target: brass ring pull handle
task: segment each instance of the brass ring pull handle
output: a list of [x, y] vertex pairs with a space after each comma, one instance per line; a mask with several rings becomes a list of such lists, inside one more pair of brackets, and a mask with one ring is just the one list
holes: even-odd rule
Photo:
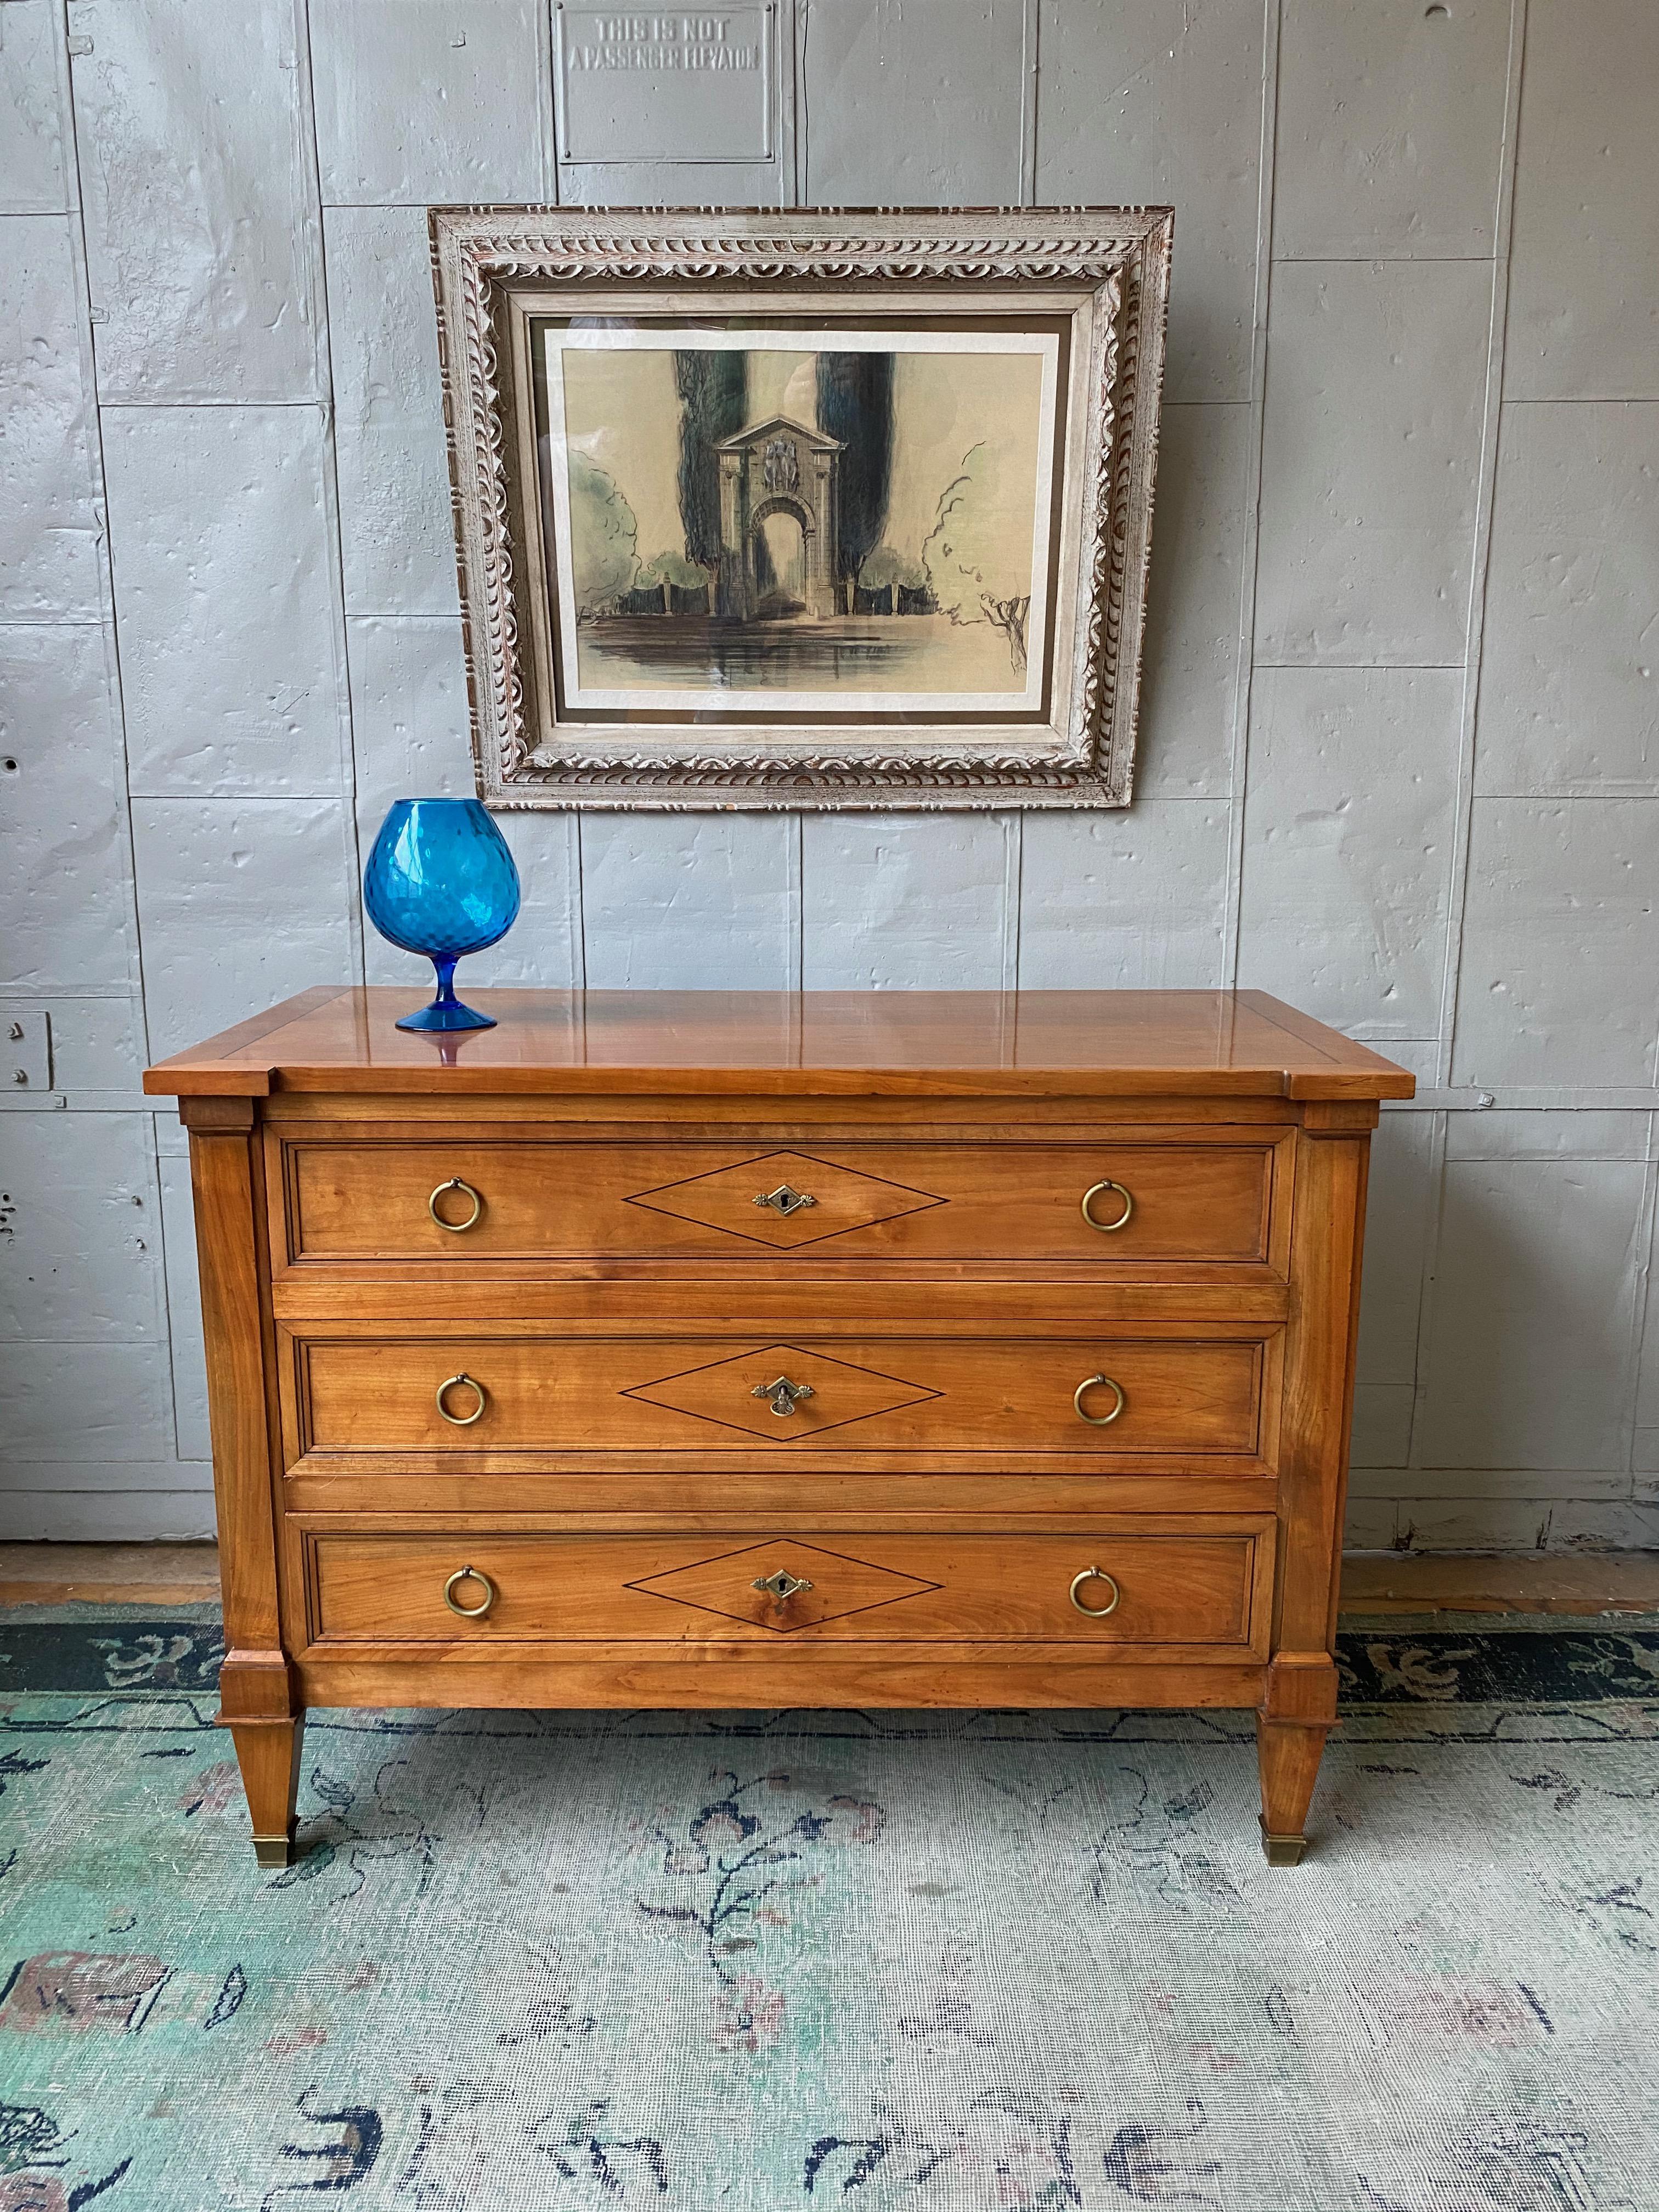
[[[437, 1186], [428, 1199], [428, 1209], [432, 1218], [439, 1227], [452, 1233], [463, 1233], [476, 1225], [482, 1213], [483, 1203], [481, 1193], [458, 1176]], [[464, 1193], [471, 1200], [471, 1211], [465, 1219], [452, 1220], [445, 1218], [438, 1210], [438, 1200], [452, 1191]]]
[[[435, 1394], [435, 1403], [441, 1416], [452, 1425], [471, 1425], [481, 1418], [488, 1401], [486, 1391], [483, 1384], [463, 1371], [451, 1376], [440, 1384]], [[451, 1412], [447, 1401], [449, 1392], [463, 1385], [476, 1393], [477, 1402], [473, 1411], [465, 1414]]]
[[[1090, 1565], [1074, 1577], [1070, 1585], [1070, 1601], [1074, 1608], [1086, 1617], [1093, 1619], [1103, 1618], [1115, 1611], [1121, 1601], [1121, 1589], [1114, 1577], [1097, 1566]], [[1099, 1581], [1106, 1585], [1110, 1594], [1109, 1601], [1100, 1607], [1084, 1604], [1079, 1595], [1082, 1585], [1091, 1581]]]
[[[1104, 1426], [1116, 1420], [1125, 1409], [1126, 1395], [1121, 1387], [1115, 1379], [1103, 1374], [1096, 1374], [1086, 1378], [1079, 1383], [1074, 1394], [1074, 1407], [1079, 1419], [1090, 1425]], [[1095, 1386], [1104, 1387], [1113, 1392], [1115, 1402], [1110, 1412], [1103, 1415], [1093, 1415], [1085, 1411], [1083, 1402], [1085, 1393]]]
[[[1092, 1185], [1083, 1196], [1080, 1206], [1083, 1218], [1091, 1228], [1101, 1233], [1113, 1233], [1127, 1227], [1134, 1210], [1133, 1196], [1126, 1187], [1110, 1179], [1103, 1179]], [[1091, 1209], [1091, 1202], [1099, 1193], [1115, 1192], [1122, 1201], [1121, 1212], [1116, 1218], [1103, 1222], [1096, 1218]]]
[[[486, 1574], [467, 1565], [451, 1575], [445, 1583], [443, 1593], [445, 1603], [453, 1613], [464, 1619], [480, 1619], [489, 1613], [497, 1597], [496, 1587]], [[470, 1607], [459, 1603], [454, 1595], [457, 1585], [467, 1579], [477, 1583], [484, 1592], [483, 1603]]]

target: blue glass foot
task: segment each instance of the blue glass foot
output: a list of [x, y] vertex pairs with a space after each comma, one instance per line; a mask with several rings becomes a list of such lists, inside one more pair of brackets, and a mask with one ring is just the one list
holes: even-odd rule
[[438, 990], [433, 1002], [395, 1023], [399, 1030], [428, 1033], [449, 1033], [484, 1029], [497, 1025], [495, 1018], [469, 1007], [457, 999], [453, 988], [456, 959], [433, 957]]
[[398, 1020], [395, 1025], [400, 1030], [421, 1032], [454, 1032], [485, 1029], [497, 1025], [495, 1018], [472, 1009], [453, 998], [447, 1005], [435, 1001]]

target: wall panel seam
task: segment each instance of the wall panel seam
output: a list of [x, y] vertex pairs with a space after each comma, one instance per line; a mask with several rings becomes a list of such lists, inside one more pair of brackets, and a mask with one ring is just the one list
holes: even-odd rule
[[1003, 908], [1000, 988], [1006, 992], [1018, 989], [1019, 983], [1022, 928], [1024, 814], [1017, 812], [1003, 817], [1004, 852]]
[[1451, 1082], [1462, 952], [1478, 738], [1479, 699], [1497, 471], [1501, 435], [1502, 394], [1527, 0], [1511, 0], [1509, 64], [1504, 139], [1500, 156], [1486, 374], [1466, 632], [1466, 673], [1461, 719], [1452, 872], [1448, 890], [1448, 927], [1443, 971], [1437, 1083]]
[[1236, 988], [1238, 979], [1250, 708], [1255, 660], [1255, 610], [1261, 559], [1261, 519], [1272, 264], [1271, 241], [1277, 142], [1277, 111], [1282, 0], [1264, 0], [1255, 280], [1253, 308], [1247, 482], [1242, 538], [1237, 653], [1235, 669], [1229, 777], [1228, 848], [1220, 984]]
[[1041, 0], [1023, 0], [1022, 30], [1022, 94], [1018, 159], [1018, 198], [1020, 207], [1035, 205], [1037, 149], [1039, 75], [1041, 64]]
[[1642, 1377], [1642, 1362], [1651, 1281], [1651, 1259], [1655, 1227], [1656, 1206], [1659, 1195], [1653, 1162], [1654, 1117], [1649, 1116], [1646, 1148], [1649, 1162], [1635, 1237], [1631, 1327], [1627, 1358], [1627, 1382], [1624, 1428], [1626, 1468], [1630, 1471], [1632, 1496], [1636, 1481], [1635, 1462]]
[[313, 199], [306, 224], [319, 307], [319, 381], [322, 388], [323, 483], [336, 672], [336, 704], [340, 781], [344, 818], [341, 826], [350, 870], [346, 892], [348, 943], [356, 982], [366, 983], [366, 955], [362, 911], [356, 892], [362, 876], [355, 713], [346, 629], [347, 607], [336, 433], [336, 416], [326, 252], [322, 216], [320, 159], [315, 125], [313, 58], [308, 0], [295, 0], [296, 45], [296, 107], [305, 134], [305, 178]]
[[69, 57], [67, 0], [53, 11], [60, 129], [63, 134], [71, 256], [77, 290], [77, 327], [82, 386], [87, 396], [88, 458], [100, 543], [94, 568], [98, 581], [105, 675], [108, 688], [115, 757], [112, 763], [112, 793], [117, 813], [130, 996], [136, 1007], [141, 1052], [149, 1059], [148, 1012], [143, 975], [142, 922], [137, 883], [136, 848], [132, 830], [128, 742], [112, 566], [112, 537], [95, 344], [91, 320], [90, 270], [81, 174], [81, 145]]
[[[1468, 597], [1466, 611], [1465, 672], [1461, 706], [1451, 871], [1447, 890], [1447, 921], [1435, 1079], [1437, 1088], [1451, 1085], [1472, 831], [1480, 665], [1501, 416], [1501, 399], [1527, 0], [1511, 0], [1504, 135], [1499, 154], [1486, 368]], [[1408, 1465], [1418, 1465], [1429, 1378], [1427, 1366], [1436, 1301], [1443, 1214], [1447, 1117], [1437, 1115], [1431, 1141], [1429, 1188], [1434, 1201], [1425, 1235], [1419, 1302], [1416, 1372], [1407, 1454]]]

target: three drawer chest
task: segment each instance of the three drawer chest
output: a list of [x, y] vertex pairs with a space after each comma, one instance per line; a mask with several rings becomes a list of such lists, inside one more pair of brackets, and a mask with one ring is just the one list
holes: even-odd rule
[[1382, 1099], [1411, 1094], [1407, 1073], [1260, 993], [809, 994], [493, 991], [468, 994], [499, 1026], [450, 1038], [397, 1030], [408, 992], [320, 988], [148, 1071], [146, 1091], [179, 1097], [191, 1155], [226, 1618], [221, 1715], [233, 1734], [261, 1863], [289, 1862], [307, 1707], [1243, 1707], [1256, 1713], [1265, 1847], [1275, 1863], [1297, 1861], [1337, 1685], [1333, 1651], [1370, 1133]]

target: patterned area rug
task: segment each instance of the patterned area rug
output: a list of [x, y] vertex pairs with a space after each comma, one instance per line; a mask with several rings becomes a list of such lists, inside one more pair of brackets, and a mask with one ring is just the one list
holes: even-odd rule
[[301, 1863], [276, 1875], [255, 1868], [227, 1741], [211, 1727], [217, 1628], [190, 1608], [171, 1618], [23, 1613], [0, 1630], [0, 2212], [547, 2212], [651, 2206], [670, 2212], [1006, 2212], [1006, 2208], [1183, 2206], [1195, 2212], [1655, 2212], [1658, 2206], [1659, 1629], [1420, 1632], [1393, 1623], [1345, 1638], [1346, 1723], [1328, 1751], [1304, 1867], [1268, 1869], [1257, 1844], [1253, 1748], [1246, 1717], [1122, 1714], [315, 1714], [307, 1732]]

